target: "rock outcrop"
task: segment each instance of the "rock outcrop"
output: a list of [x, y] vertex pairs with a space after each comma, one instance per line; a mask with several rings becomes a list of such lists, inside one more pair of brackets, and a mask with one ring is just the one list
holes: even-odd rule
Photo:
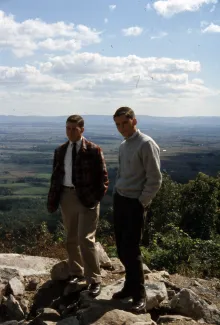
[[97, 243], [100, 263], [102, 268], [103, 286], [101, 294], [95, 300], [88, 295], [86, 283], [82, 281], [74, 285], [67, 283], [68, 271], [67, 261], [60, 261], [55, 259], [15, 254], [0, 254], [0, 323], [6, 325], [79, 325], [123, 325], [140, 325], [171, 324], [180, 325], [201, 323], [206, 324], [220, 324], [220, 283], [218, 279], [207, 280], [186, 278], [179, 275], [170, 275], [165, 271], [152, 272], [145, 265], [145, 283], [148, 313], [141, 315], [135, 315], [130, 313], [131, 300], [125, 299], [120, 301], [112, 300], [112, 294], [123, 287], [124, 279], [124, 269], [120, 262], [117, 258], [109, 258], [100, 243]]

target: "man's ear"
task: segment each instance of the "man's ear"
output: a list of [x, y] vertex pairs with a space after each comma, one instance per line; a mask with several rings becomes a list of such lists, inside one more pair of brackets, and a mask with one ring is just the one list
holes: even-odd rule
[[132, 121], [132, 125], [135, 126], [137, 125], [137, 119], [135, 117]]
[[85, 132], [84, 131], [84, 127], [81, 128], [81, 133]]

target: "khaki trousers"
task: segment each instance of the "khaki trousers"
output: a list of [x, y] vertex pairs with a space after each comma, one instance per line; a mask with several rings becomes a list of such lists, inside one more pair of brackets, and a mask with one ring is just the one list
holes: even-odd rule
[[95, 236], [99, 218], [100, 204], [99, 204], [93, 209], [86, 208], [79, 200], [74, 189], [64, 187], [61, 197], [60, 205], [64, 225], [66, 232], [66, 246], [68, 255], [70, 272], [71, 275], [81, 276], [85, 276], [87, 283], [100, 283], [101, 281], [100, 267], [97, 252], [95, 246]]

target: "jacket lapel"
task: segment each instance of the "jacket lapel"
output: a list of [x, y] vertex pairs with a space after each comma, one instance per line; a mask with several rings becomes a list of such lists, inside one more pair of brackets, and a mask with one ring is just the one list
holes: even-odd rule
[[81, 147], [80, 148], [77, 156], [83, 156], [83, 153], [85, 153], [87, 149], [87, 140], [83, 137], [82, 136], [82, 140]]
[[64, 145], [60, 147], [58, 159], [58, 162], [61, 167], [64, 168], [64, 160], [65, 156], [69, 143], [69, 141], [67, 141]]

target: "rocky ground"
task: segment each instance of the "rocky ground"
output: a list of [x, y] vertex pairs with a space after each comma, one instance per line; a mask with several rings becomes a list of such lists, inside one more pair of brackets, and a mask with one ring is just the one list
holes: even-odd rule
[[208, 324], [220, 324], [220, 279], [203, 279], [184, 277], [178, 274], [170, 275], [165, 271], [151, 271], [145, 265], [145, 283], [147, 298], [147, 304], [148, 314], [134, 315], [129, 312], [131, 300], [115, 301], [111, 299], [113, 293], [122, 288], [124, 279], [124, 269], [117, 258], [109, 259], [100, 244], [97, 243], [101, 268], [102, 268], [103, 288], [101, 294], [95, 299], [90, 298], [83, 282], [73, 285], [67, 283], [68, 269], [67, 262], [53, 259], [13, 254], [0, 254], [0, 323], [6, 325], [39, 325], [87, 325], [91, 324], [98, 325], [152, 325], [160, 324], [187, 325], [199, 323]]

